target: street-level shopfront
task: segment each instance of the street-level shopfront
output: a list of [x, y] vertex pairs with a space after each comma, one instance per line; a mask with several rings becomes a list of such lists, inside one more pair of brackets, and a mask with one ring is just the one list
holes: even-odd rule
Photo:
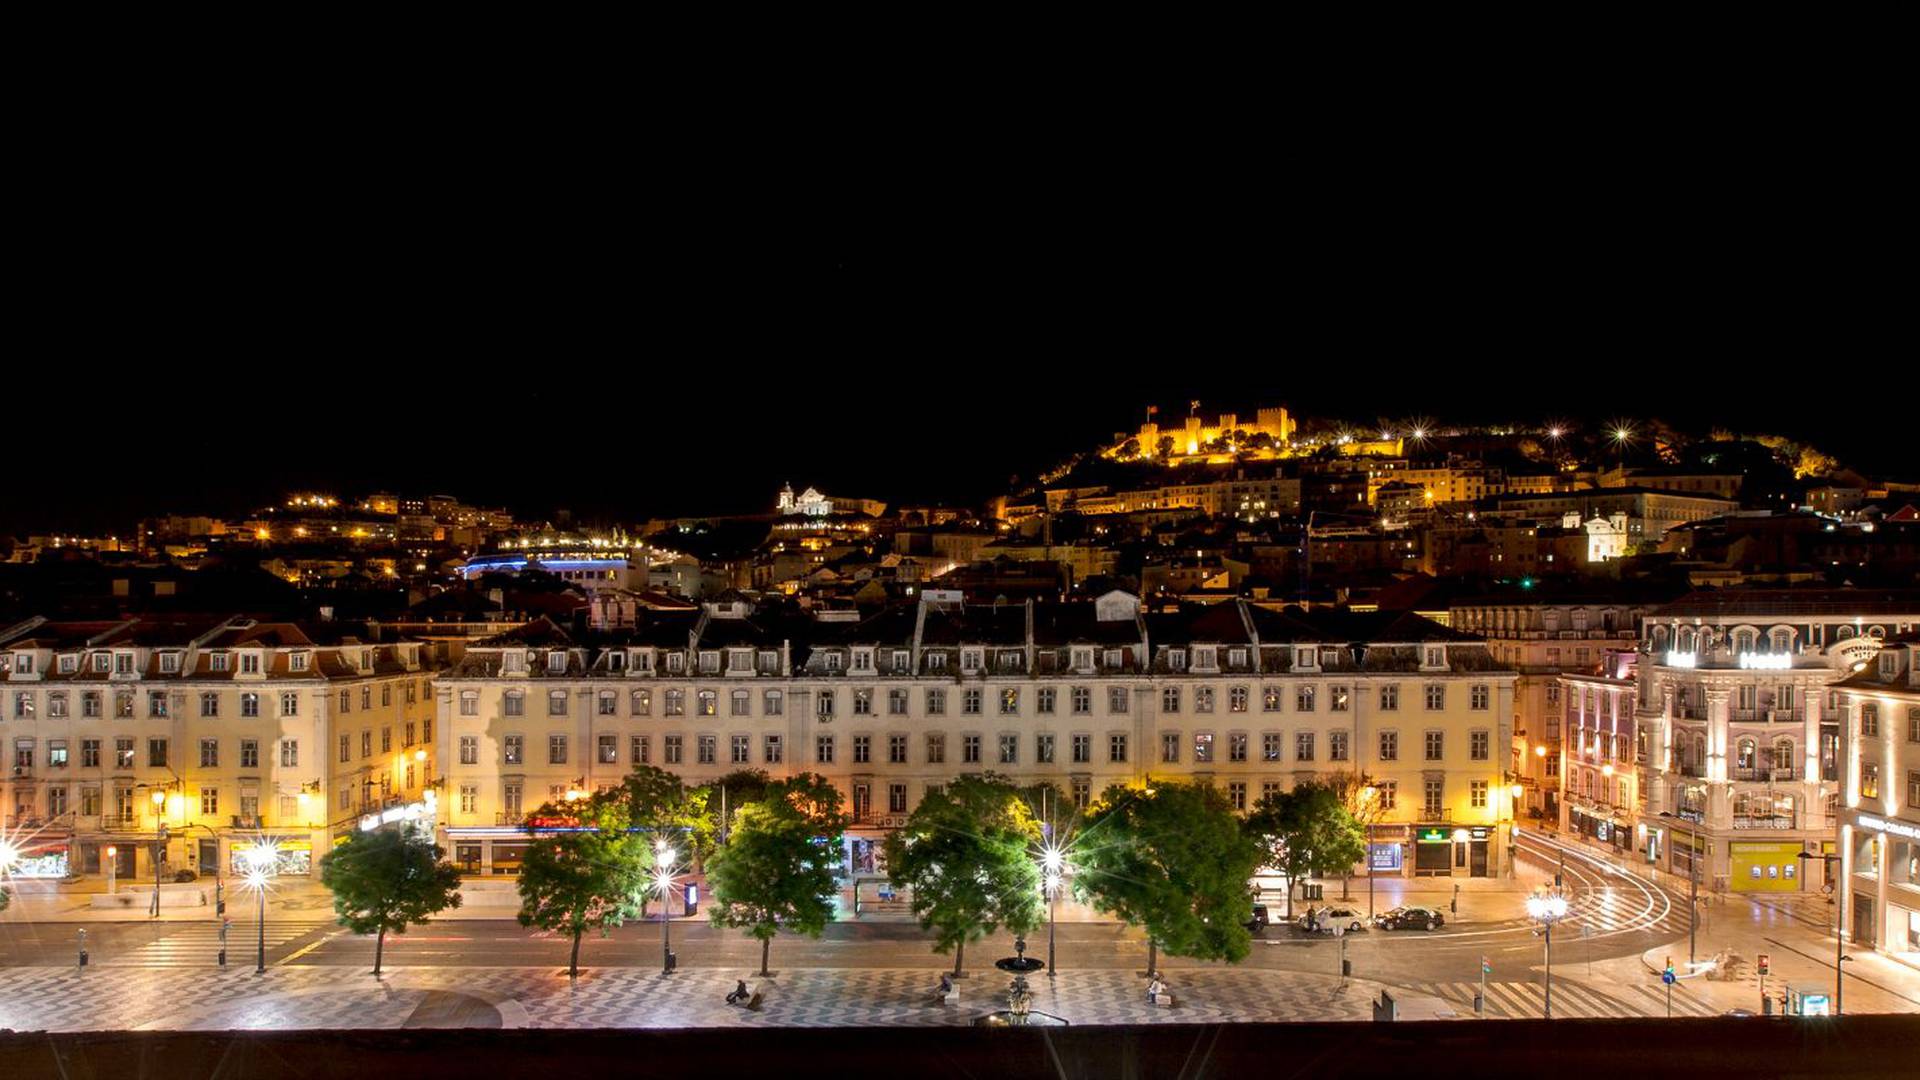
[[1806, 850], [1802, 841], [1729, 841], [1727, 846], [1730, 866], [1729, 887], [1733, 892], [1795, 892], [1801, 889], [1802, 860], [1799, 856]]
[[1417, 825], [1413, 827], [1414, 876], [1455, 876], [1492, 877], [1493, 826], [1464, 827], [1445, 825]]
[[1849, 918], [1848, 937], [1853, 943], [1878, 950], [1893, 959], [1920, 968], [1920, 822], [1849, 808], [1846, 818], [1851, 874], [1845, 878], [1847, 894], [1842, 900]]
[[1634, 833], [1630, 823], [1613, 811], [1584, 804], [1569, 804], [1569, 829], [1584, 841], [1606, 845], [1622, 855], [1634, 850]]

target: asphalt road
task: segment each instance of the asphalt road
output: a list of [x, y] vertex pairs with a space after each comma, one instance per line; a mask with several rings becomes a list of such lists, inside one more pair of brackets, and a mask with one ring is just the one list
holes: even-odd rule
[[[1543, 942], [1521, 908], [1527, 884], [1559, 869], [1576, 901], [1573, 914], [1555, 933], [1555, 964], [1628, 956], [1686, 934], [1686, 899], [1648, 881], [1620, 874], [1570, 845], [1563, 854], [1551, 840], [1529, 839], [1521, 849], [1521, 877], [1511, 890], [1466, 895], [1467, 912], [1438, 931], [1369, 931], [1345, 936], [1345, 950], [1357, 976], [1386, 979], [1455, 979], [1476, 977], [1483, 956], [1500, 971], [1521, 970], [1540, 962]], [[524, 929], [510, 920], [458, 920], [431, 924], [387, 939], [386, 963], [399, 966], [543, 966], [564, 964], [569, 943], [558, 935]], [[773, 942], [772, 963], [777, 967], [924, 967], [933, 971], [952, 962], [931, 952], [926, 933], [905, 922], [833, 923], [819, 940], [784, 935]], [[269, 931], [288, 939], [269, 946], [268, 963], [355, 967], [371, 965], [372, 944], [306, 912], [307, 923], [269, 918]], [[87, 925], [90, 950], [96, 965], [139, 963], [151, 956], [172, 967], [211, 962], [210, 953], [168, 946], [190, 923], [120, 923]], [[1062, 968], [1144, 969], [1147, 951], [1143, 935], [1115, 923], [1060, 923], [1056, 928], [1056, 960]], [[1342, 942], [1276, 924], [1263, 931], [1244, 965], [1261, 968], [1336, 973]], [[670, 931], [680, 967], [748, 969], [758, 965], [758, 944], [739, 933], [692, 921], [675, 921]], [[74, 963], [76, 924], [0, 923], [0, 966], [56, 965]], [[651, 967], [661, 963], [661, 924], [649, 921], [584, 939], [581, 960], [585, 965]], [[981, 968], [1013, 951], [1012, 936], [998, 933], [967, 949], [967, 968]], [[236, 910], [230, 961], [251, 960], [255, 926]], [[1044, 929], [1029, 939], [1029, 954], [1046, 958], [1047, 935]], [[1165, 969], [1199, 966], [1191, 961], [1162, 957]], [[1357, 889], [1350, 906], [1365, 913], [1365, 891]], [[203, 927], [173, 941], [206, 937]]]

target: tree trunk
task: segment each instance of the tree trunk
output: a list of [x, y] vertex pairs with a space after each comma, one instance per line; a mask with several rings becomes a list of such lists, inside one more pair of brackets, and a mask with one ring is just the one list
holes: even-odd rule
[[1343, 882], [1341, 899], [1345, 900], [1351, 897], [1350, 891], [1351, 873], [1350, 871], [1343, 876]]
[[1294, 916], [1293, 906], [1294, 886], [1294, 879], [1290, 872], [1287, 877], [1287, 890], [1286, 894], [1287, 912], [1287, 918], [1290, 922]]
[[762, 977], [770, 977], [769, 969], [768, 971], [771, 937], [762, 937], [762, 961], [759, 975]]
[[570, 957], [569, 972], [570, 977], [577, 977], [578, 969], [578, 956], [582, 934], [581, 930], [575, 930], [572, 936], [572, 948]]
[[962, 967], [965, 943], [962, 941], [956, 946], [954, 968], [952, 974], [953, 978], [960, 978], [964, 977]]
[[383, 926], [377, 933], [375, 962], [373, 973], [377, 978], [381, 973], [385, 930]]
[[1157, 940], [1151, 937], [1148, 938], [1149, 952], [1147, 966], [1149, 978], [1157, 975]]

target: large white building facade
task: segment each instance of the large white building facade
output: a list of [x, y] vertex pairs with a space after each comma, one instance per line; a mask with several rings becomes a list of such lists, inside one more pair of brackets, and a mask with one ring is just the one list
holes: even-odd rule
[[1839, 901], [1847, 935], [1855, 945], [1873, 948], [1911, 965], [1920, 966], [1920, 632], [1893, 637], [1855, 673], [1838, 685], [1842, 698], [1842, 748], [1846, 767], [1843, 809], [1840, 816], [1840, 854], [1844, 861], [1843, 888]]
[[842, 869], [846, 876], [884, 875], [878, 848], [929, 790], [961, 774], [992, 772], [1026, 783], [1052, 781], [1082, 805], [1108, 787], [1162, 777], [1210, 780], [1242, 809], [1303, 779], [1360, 773], [1373, 781], [1381, 803], [1372, 862], [1384, 873], [1470, 876], [1502, 873], [1514, 801], [1502, 781], [1511, 733], [1514, 674], [1494, 661], [1483, 642], [1412, 615], [1276, 612], [1239, 601], [1154, 613], [1123, 592], [1084, 602], [972, 605], [931, 590], [914, 602], [847, 620], [755, 611], [744, 602], [712, 603], [685, 615], [657, 611], [644, 627], [583, 642], [544, 622], [475, 645], [438, 680], [440, 774], [448, 778], [443, 834], [458, 863], [472, 873], [516, 873], [527, 842], [526, 816], [542, 803], [614, 784], [637, 764], [658, 765], [697, 785], [742, 769], [822, 773], [840, 787], [853, 816]]
[[1842, 786], [1842, 691], [1835, 685], [1877, 652], [1882, 642], [1920, 625], [1920, 594], [1847, 589], [1742, 589], [1693, 593], [1650, 614], [1643, 623], [1635, 708], [1635, 758], [1641, 802], [1637, 845], [1644, 858], [1684, 876], [1697, 867], [1702, 887], [1744, 892], [1815, 892], [1836, 883], [1822, 856], [1834, 853]]
[[190, 618], [81, 622], [33, 619], [0, 630], [0, 734], [9, 755], [0, 782], [0, 827], [23, 856], [13, 875], [50, 878], [113, 873], [129, 885], [190, 870], [205, 878], [255, 843], [276, 843], [281, 873], [309, 874], [335, 835], [356, 827], [361, 815], [423, 801], [432, 781], [433, 708], [429, 668], [420, 642], [373, 642], [354, 624], [260, 622], [244, 618]]

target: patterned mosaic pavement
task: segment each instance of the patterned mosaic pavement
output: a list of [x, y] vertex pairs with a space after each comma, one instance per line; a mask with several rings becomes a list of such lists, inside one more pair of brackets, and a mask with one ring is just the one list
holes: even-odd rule
[[[1005, 975], [981, 972], [959, 983], [960, 1001], [942, 1006], [931, 999], [936, 970], [902, 970], [794, 969], [748, 985], [764, 989], [763, 1006], [757, 1013], [723, 1003], [733, 977], [723, 972], [682, 972], [672, 976], [630, 968], [587, 969], [572, 983], [561, 972], [515, 968], [395, 968], [382, 980], [336, 968], [289, 966], [258, 976], [243, 970], [185, 972], [165, 969], [16, 968], [0, 970], [0, 1029], [47, 1030], [473, 1027], [648, 1027], [960, 1025], [1004, 1006]], [[1050, 982], [1044, 975], [1033, 979], [1033, 1008], [1081, 1024], [1370, 1019], [1377, 983], [1268, 971], [1186, 971], [1173, 978], [1176, 1007], [1160, 1008], [1144, 1003], [1141, 979], [1127, 971], [1065, 972]]]

